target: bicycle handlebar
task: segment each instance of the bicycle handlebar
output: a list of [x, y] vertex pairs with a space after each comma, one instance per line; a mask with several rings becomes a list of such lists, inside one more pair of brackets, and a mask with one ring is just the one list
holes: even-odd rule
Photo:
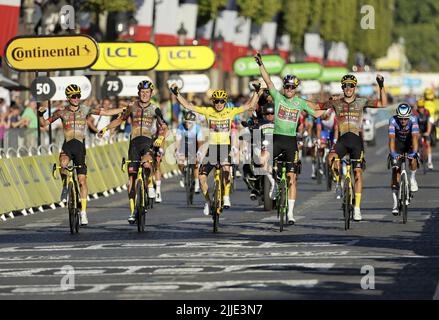
[[66, 170], [69, 172], [73, 172], [76, 169], [82, 168], [82, 166], [81, 165], [77, 166], [76, 165], [62, 166], [58, 166], [55, 162], [52, 167], [52, 177], [53, 175], [54, 179], [57, 179], [56, 172], [61, 169]]

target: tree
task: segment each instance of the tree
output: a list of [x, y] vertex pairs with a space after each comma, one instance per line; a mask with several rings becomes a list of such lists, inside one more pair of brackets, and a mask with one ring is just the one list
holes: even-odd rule
[[218, 16], [219, 11], [223, 9], [227, 4], [228, 0], [199, 0], [198, 3], [198, 9], [197, 26], [202, 26], [206, 24], [209, 20], [216, 19]]
[[282, 8], [283, 14], [283, 27], [291, 36], [293, 48], [302, 47], [305, 33], [307, 29], [309, 19], [311, 11], [311, 5], [310, 1], [298, 0], [283, 0], [283, 4]]
[[282, 6], [280, 0], [268, 0], [257, 2], [253, 0], [236, 0], [239, 8], [239, 15], [246, 17], [251, 18], [254, 23], [261, 25], [262, 23], [271, 21], [281, 9]]

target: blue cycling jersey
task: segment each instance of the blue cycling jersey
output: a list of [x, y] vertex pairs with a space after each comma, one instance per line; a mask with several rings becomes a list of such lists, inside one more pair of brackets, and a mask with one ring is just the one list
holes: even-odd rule
[[399, 120], [396, 116], [391, 117], [389, 121], [389, 135], [392, 135], [396, 137], [396, 139], [402, 142], [405, 142], [411, 139], [411, 135], [414, 134], [419, 133], [419, 129], [418, 120], [416, 116], [415, 115], [411, 115], [408, 122], [405, 126], [402, 126], [402, 125]]

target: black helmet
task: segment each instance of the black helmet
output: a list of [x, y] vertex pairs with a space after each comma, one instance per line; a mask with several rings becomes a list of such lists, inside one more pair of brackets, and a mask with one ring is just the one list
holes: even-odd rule
[[342, 84], [350, 83], [355, 85], [356, 87], [357, 83], [357, 78], [353, 75], [349, 74], [344, 76], [343, 77], [341, 81], [341, 85]]
[[184, 117], [184, 120], [187, 121], [195, 121], [196, 119], [196, 115], [192, 112], [187, 112]]
[[139, 91], [142, 89], [151, 89], [151, 91], [153, 91], [155, 87], [153, 83], [151, 81], [147, 80], [144, 80], [140, 82], [139, 83], [137, 87]]
[[283, 85], [293, 85], [295, 89], [296, 88], [299, 86], [300, 82], [300, 81], [296, 76], [292, 75], [286, 75], [283, 79]]
[[69, 98], [73, 95], [78, 94], [80, 95], [81, 94], [81, 90], [79, 86], [75, 84], [71, 84], [66, 87], [65, 92], [66, 97]]
[[264, 105], [262, 109], [262, 113], [265, 115], [270, 114], [274, 114], [275, 111], [274, 106], [273, 104], [269, 103], [265, 105]]

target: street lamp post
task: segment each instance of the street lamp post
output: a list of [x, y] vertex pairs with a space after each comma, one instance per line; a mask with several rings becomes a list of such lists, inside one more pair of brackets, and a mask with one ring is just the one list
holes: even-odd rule
[[185, 43], [188, 32], [185, 28], [184, 25], [184, 23], [181, 23], [179, 30], [177, 32], [179, 45], [183, 46]]

